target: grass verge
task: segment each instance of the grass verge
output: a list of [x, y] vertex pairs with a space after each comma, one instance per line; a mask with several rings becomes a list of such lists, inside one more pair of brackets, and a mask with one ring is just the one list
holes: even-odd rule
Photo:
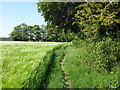
[[[89, 46], [77, 48], [73, 46], [71, 46], [67, 48], [65, 53], [66, 53], [65, 59], [65, 63], [64, 65], [65, 69], [68, 73], [68, 75], [70, 78], [71, 84], [71, 88], [119, 88], [119, 84], [120, 84], [119, 80], [119, 76], [120, 70], [119, 71], [120, 65], [120, 64], [119, 64], [113, 68], [111, 72], [107, 72], [105, 69], [101, 68], [97, 68], [95, 67], [91, 64], [87, 65], [87, 63], [83, 61], [86, 59], [86, 54]], [[87, 57], [87, 58], [91, 58], [89, 57]], [[95, 55], [94, 53], [93, 56]]]
[[66, 47], [65, 45], [58, 47], [54, 52], [52, 60], [54, 60], [53, 66], [51, 68], [51, 73], [50, 73], [47, 85], [47, 88], [65, 88], [66, 86], [65, 87], [65, 82], [63, 78], [63, 74], [62, 70], [60, 66], [60, 63], [64, 56], [64, 51]]

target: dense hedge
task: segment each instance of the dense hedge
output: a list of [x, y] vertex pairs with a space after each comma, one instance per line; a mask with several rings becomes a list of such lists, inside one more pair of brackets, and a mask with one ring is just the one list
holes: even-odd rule
[[105, 39], [97, 42], [91, 42], [79, 40], [75, 41], [74, 39], [73, 44], [78, 47], [85, 47], [83, 51], [84, 55], [83, 57], [85, 57], [84, 60], [88, 65], [92, 64], [92, 65], [103, 68], [108, 71], [111, 71], [113, 67], [117, 65], [120, 61], [120, 42], [116, 41], [114, 41], [110, 38], [103, 38]]
[[[90, 50], [90, 46], [89, 45], [87, 46], [82, 45], [82, 43], [80, 43], [81, 47], [77, 47], [71, 46], [66, 49], [65, 54], [66, 52], [65, 61], [65, 69], [69, 76], [69, 78], [71, 82], [71, 88], [96, 88], [94, 89], [101, 88], [106, 89], [110, 88], [108, 89], [115, 88], [120, 88], [119, 79], [120, 73], [119, 75], [120, 71], [120, 63], [115, 66], [111, 69], [111, 72], [108, 71], [103, 68], [97, 67], [97, 64], [93, 62], [96, 60], [97, 60], [96, 53], [91, 52], [94, 50], [91, 49], [96, 49], [95, 48], [91, 48]], [[88, 60], [92, 60], [91, 62]], [[98, 55], [100, 54], [98, 53], [97, 53]]]

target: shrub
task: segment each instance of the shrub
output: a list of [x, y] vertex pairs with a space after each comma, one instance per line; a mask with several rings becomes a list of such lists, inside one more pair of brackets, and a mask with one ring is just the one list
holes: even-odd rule
[[103, 68], [108, 71], [111, 71], [112, 68], [117, 65], [120, 60], [120, 42], [118, 41], [114, 41], [110, 38], [104, 38], [104, 39], [98, 42], [99, 41], [95, 42], [91, 41], [93, 42], [91, 42], [87, 40], [88, 41], [82, 40], [73, 40], [73, 45], [80, 48], [84, 48], [82, 54], [83, 52], [82, 56], [77, 55], [80, 57], [83, 57], [85, 62], [89, 65], [92, 65], [96, 67], [100, 67]]
[[120, 57], [120, 42], [113, 41], [112, 39], [108, 38], [106, 40], [98, 42], [95, 46], [97, 46], [95, 48], [96, 52], [99, 52], [99, 59], [95, 61], [100, 64], [98, 65], [101, 66], [105, 68], [106, 70], [111, 71], [111, 69], [115, 66], [116, 66], [119, 61]]
[[84, 50], [84, 54], [86, 58], [85, 59], [84, 61], [88, 63], [89, 65], [94, 63], [95, 66], [103, 68], [107, 70], [107, 71], [111, 71], [112, 68], [117, 65], [117, 64], [120, 60], [119, 61], [120, 57], [120, 42], [113, 41], [112, 39], [108, 38], [107, 38], [103, 40], [95, 43], [93, 42], [88, 45], [87, 46]]

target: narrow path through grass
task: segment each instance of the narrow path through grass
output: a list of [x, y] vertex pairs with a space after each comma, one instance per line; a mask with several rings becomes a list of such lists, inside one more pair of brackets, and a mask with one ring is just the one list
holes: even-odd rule
[[53, 61], [49, 64], [51, 64], [49, 69], [52, 69], [48, 72], [49, 76], [48, 74], [44, 82], [45, 83], [44, 88], [71, 88], [71, 81], [69, 79], [68, 73], [66, 71], [64, 67], [64, 60], [66, 56], [65, 53], [66, 46], [64, 45], [62, 46], [60, 46], [54, 50], [53, 54], [51, 59], [53, 59], [50, 61]]
[[71, 80], [70, 82], [69, 77], [64, 67], [64, 62], [65, 54], [64, 56], [60, 63], [60, 66], [62, 70], [63, 76], [63, 80], [64, 78], [66, 88], [70, 88], [71, 86]]
[[56, 48], [51, 52], [52, 54], [51, 58], [49, 59], [51, 59], [48, 67], [46, 72], [44, 76], [44, 80], [43, 80], [41, 84], [40, 82], [40, 88], [65, 88], [65, 84], [63, 76], [62, 70], [60, 66], [61, 60], [63, 59], [64, 55], [64, 51], [66, 47], [64, 45], [60, 45], [62, 46], [59, 46]]

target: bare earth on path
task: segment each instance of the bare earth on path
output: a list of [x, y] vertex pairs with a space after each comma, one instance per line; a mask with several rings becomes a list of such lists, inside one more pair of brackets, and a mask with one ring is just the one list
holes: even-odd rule
[[66, 88], [70, 88], [71, 84], [71, 80], [70, 82], [68, 74], [65, 70], [64, 65], [64, 61], [65, 55], [61, 61], [60, 65], [63, 73], [63, 77], [65, 81]]

